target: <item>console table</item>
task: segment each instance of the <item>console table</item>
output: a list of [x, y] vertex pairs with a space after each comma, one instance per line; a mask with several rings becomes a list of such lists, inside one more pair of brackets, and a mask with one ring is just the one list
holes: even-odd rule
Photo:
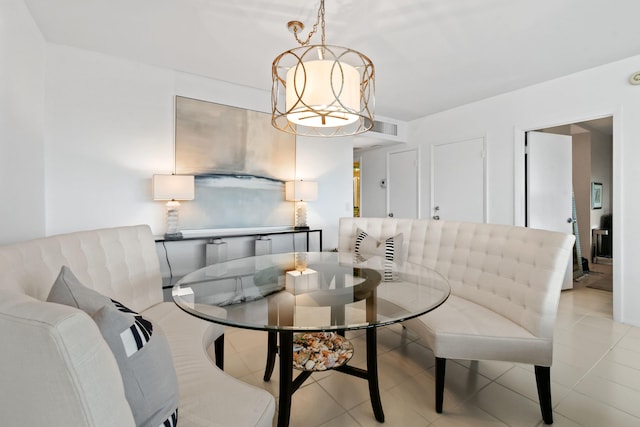
[[266, 228], [262, 230], [259, 228], [253, 228], [249, 229], [232, 229], [226, 230], [222, 229], [197, 231], [193, 232], [183, 232], [183, 238], [178, 240], [174, 239], [167, 239], [162, 235], [155, 236], [155, 242], [172, 242], [190, 240], [209, 240], [211, 244], [215, 239], [220, 239], [244, 237], [257, 237], [287, 234], [306, 234], [306, 251], [310, 250], [309, 246], [311, 233], [318, 233], [319, 237], [319, 251], [322, 252], [322, 229], [305, 229], [283, 228]]
[[[323, 252], [323, 233], [322, 229], [296, 229], [292, 227], [255, 227], [251, 228], [216, 229], [202, 230], [197, 230], [183, 231], [183, 239], [168, 239], [163, 235], [158, 235], [154, 236], [155, 242], [162, 244], [167, 258], [167, 262], [169, 270], [169, 278], [163, 278], [163, 291], [169, 290], [173, 285], [175, 280], [179, 279], [181, 275], [174, 276], [172, 265], [169, 261], [166, 245], [180, 242], [201, 240], [206, 244], [211, 244], [220, 239], [228, 239], [248, 237], [253, 237], [257, 239], [265, 236], [286, 235], [296, 235], [303, 234], [306, 238], [306, 252], [310, 251], [310, 244], [311, 236], [314, 232], [318, 237], [318, 251]], [[252, 253], [244, 256], [252, 256]], [[166, 293], [165, 297], [170, 296]]]

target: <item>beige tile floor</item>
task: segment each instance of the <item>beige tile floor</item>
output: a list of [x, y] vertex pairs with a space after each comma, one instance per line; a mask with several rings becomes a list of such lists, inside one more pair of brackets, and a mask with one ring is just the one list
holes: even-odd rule
[[[371, 409], [366, 381], [336, 372], [315, 373], [293, 396], [291, 426], [317, 426], [330, 427], [353, 426], [475, 426], [542, 426], [532, 366], [500, 362], [481, 362], [450, 361], [447, 366], [444, 413], [438, 415], [434, 409], [434, 357], [411, 332], [397, 325], [380, 329], [378, 337], [379, 371], [382, 401], [386, 419], [384, 424], [376, 423]], [[552, 392], [555, 426], [582, 426], [605, 427], [640, 426], [640, 328], [612, 322], [612, 296], [610, 292], [583, 287], [562, 293], [556, 327], [554, 359], [552, 370]], [[225, 370], [235, 377], [270, 391], [278, 398], [277, 368], [270, 383], [262, 381], [266, 349], [266, 334], [262, 332], [227, 328]], [[364, 337], [362, 332], [348, 333], [356, 349], [352, 364], [364, 367]]]

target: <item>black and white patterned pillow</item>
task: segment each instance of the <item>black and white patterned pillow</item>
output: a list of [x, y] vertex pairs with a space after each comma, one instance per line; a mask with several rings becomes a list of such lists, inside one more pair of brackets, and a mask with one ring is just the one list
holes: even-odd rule
[[175, 412], [168, 417], [160, 426], [161, 427], [177, 427], [178, 415], [178, 409], [176, 408]]
[[63, 267], [48, 297], [48, 302], [56, 302], [76, 307], [86, 312], [93, 318], [114, 355], [124, 384], [125, 395], [130, 406], [137, 426], [152, 427], [176, 427], [178, 419], [178, 390], [177, 379], [168, 343], [158, 327], [154, 327], [152, 322], [120, 303], [84, 286], [67, 267]]
[[372, 256], [380, 256], [389, 261], [399, 261], [401, 257], [401, 253], [403, 242], [403, 235], [401, 234], [379, 241], [370, 236], [364, 231], [360, 229], [357, 229], [354, 247], [354, 252], [358, 255], [366, 259]]
[[178, 404], [178, 385], [168, 343], [165, 336], [156, 330], [151, 322], [117, 302], [104, 306], [92, 316], [113, 353], [118, 364], [125, 387], [125, 394], [132, 410], [137, 426], [156, 427], [165, 425], [176, 411]]
[[153, 333], [153, 324], [138, 314], [117, 301], [111, 300], [114, 305], [120, 312], [129, 314], [133, 317], [134, 323], [120, 334], [126, 355], [129, 357], [144, 347], [144, 345], [148, 343]]
[[388, 282], [394, 280], [393, 265], [394, 262], [401, 262], [401, 253], [403, 242], [403, 235], [401, 234], [385, 239], [381, 242], [371, 237], [364, 231], [358, 228], [357, 230], [354, 247], [356, 262], [363, 262], [373, 256], [380, 256], [382, 260], [383, 281]]

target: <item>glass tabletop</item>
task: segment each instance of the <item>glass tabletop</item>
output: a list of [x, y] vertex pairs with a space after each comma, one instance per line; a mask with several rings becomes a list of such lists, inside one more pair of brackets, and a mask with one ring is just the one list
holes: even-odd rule
[[[446, 280], [436, 272], [417, 264], [392, 262], [380, 257], [373, 257], [365, 260], [352, 253], [322, 252], [316, 253], [297, 252], [243, 258], [211, 265], [184, 276], [172, 289], [173, 299], [180, 308], [198, 317], [218, 323], [242, 328], [272, 331], [323, 331], [357, 329], [387, 325], [419, 316], [436, 308], [448, 298], [450, 289]], [[211, 307], [224, 307], [223, 311]]]

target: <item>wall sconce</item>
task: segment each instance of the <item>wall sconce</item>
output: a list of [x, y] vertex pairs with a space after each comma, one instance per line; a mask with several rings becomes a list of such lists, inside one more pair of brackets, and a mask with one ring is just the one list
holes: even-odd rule
[[310, 228], [307, 224], [306, 201], [317, 201], [317, 182], [297, 180], [298, 181], [290, 181], [285, 183], [285, 197], [287, 201], [295, 201], [295, 222], [294, 229], [301, 229], [305, 230]]
[[167, 227], [165, 235], [165, 239], [172, 240], [178, 240], [183, 238], [182, 234], [179, 230], [179, 220], [180, 200], [193, 200], [195, 196], [194, 176], [180, 175], [153, 175], [153, 199], [158, 200], [167, 201], [166, 207], [167, 209]]

